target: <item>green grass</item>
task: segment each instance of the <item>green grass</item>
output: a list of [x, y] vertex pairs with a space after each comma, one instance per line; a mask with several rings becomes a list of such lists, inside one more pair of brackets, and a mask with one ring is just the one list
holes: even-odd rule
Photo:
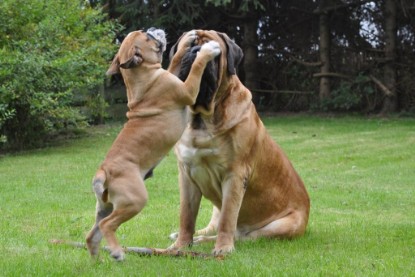
[[[264, 118], [264, 122], [273, 138], [281, 145], [302, 177], [310, 194], [312, 206], [308, 230], [304, 237], [292, 241], [262, 240], [250, 242], [237, 242], [235, 252], [222, 261], [184, 258], [158, 257], [144, 257], [128, 254], [124, 263], [113, 262], [107, 253], [103, 252], [101, 262], [95, 263], [90, 260], [87, 251], [66, 246], [49, 245], [48, 241], [53, 238], [82, 241], [93, 223], [95, 200], [89, 183], [122, 125], [118, 124], [92, 128], [89, 136], [51, 148], [0, 157], [0, 275], [7, 276], [238, 276], [415, 276], [415, 119], [372, 119], [353, 117], [320, 117], [300, 115], [296, 116]], [[151, 198], [142, 213], [122, 226], [117, 233], [122, 245], [166, 248], [171, 242], [166, 237], [178, 228], [179, 199], [175, 156], [171, 153], [155, 171], [155, 177], [145, 182]], [[202, 228], [209, 220], [211, 206], [207, 201], [203, 201], [197, 225]], [[211, 252], [213, 243], [194, 247], [196, 251]]]

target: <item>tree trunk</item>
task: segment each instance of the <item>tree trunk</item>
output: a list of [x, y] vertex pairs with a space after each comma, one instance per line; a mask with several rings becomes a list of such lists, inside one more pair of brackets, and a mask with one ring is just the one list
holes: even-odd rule
[[319, 15], [319, 29], [320, 39], [319, 43], [320, 53], [320, 60], [322, 64], [320, 73], [321, 73], [320, 84], [319, 97], [321, 101], [330, 97], [330, 79], [326, 76], [330, 71], [330, 35], [329, 16], [328, 12], [323, 10], [326, 5], [326, 1], [322, 0], [320, 7], [321, 12]]
[[384, 9], [385, 13], [385, 23], [384, 27], [385, 33], [385, 55], [386, 63], [384, 69], [384, 83], [385, 85], [391, 93], [391, 95], [386, 96], [383, 104], [382, 113], [386, 113], [395, 112], [397, 109], [396, 81], [396, 70], [395, 66], [396, 58], [396, 40], [397, 26], [396, 17], [397, 9], [396, 5], [395, 0], [386, 0]]
[[245, 77], [244, 82], [246, 87], [251, 90], [251, 91], [257, 87], [257, 78], [256, 74], [257, 70], [258, 45], [257, 30], [257, 19], [246, 19], [244, 23], [244, 40], [243, 44], [244, 56], [243, 69], [244, 67]]
[[152, 0], [153, 12], [153, 13], [154, 18], [159, 18], [160, 16], [160, 9], [159, 2], [161, 1], [156, 0]]

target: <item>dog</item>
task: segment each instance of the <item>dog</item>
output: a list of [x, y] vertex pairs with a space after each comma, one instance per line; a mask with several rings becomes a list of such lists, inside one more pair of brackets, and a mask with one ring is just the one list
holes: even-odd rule
[[[103, 236], [106, 239], [111, 256], [118, 261], [123, 260], [125, 255], [117, 240], [115, 232], [120, 225], [133, 217], [141, 211], [147, 202], [147, 192], [143, 181], [151, 175], [153, 169], [161, 160], [180, 138], [188, 121], [186, 109], [195, 102], [199, 88], [202, 74], [207, 63], [220, 53], [220, 48], [217, 42], [212, 41], [200, 48], [196, 58], [193, 63], [188, 77], [183, 82], [174, 75], [161, 68], [162, 56], [166, 48], [165, 34], [163, 30], [151, 28], [147, 32], [141, 31], [136, 31], [129, 33], [122, 43], [106, 74], [110, 75], [121, 72], [126, 86], [128, 102], [127, 122], [112, 145], [105, 159], [94, 176], [92, 184], [97, 199], [96, 208], [96, 221], [86, 238], [87, 248], [93, 257], [98, 255], [100, 242]], [[195, 32], [190, 32], [182, 40], [180, 46], [182, 51], [186, 51], [196, 38]]]
[[[181, 249], [195, 243], [215, 240], [213, 255], [224, 255], [233, 251], [235, 239], [255, 239], [261, 237], [287, 239], [298, 237], [305, 233], [309, 218], [310, 200], [303, 182], [284, 153], [267, 132], [254, 106], [251, 93], [241, 82], [236, 74], [236, 70], [243, 57], [242, 49], [224, 33], [204, 30], [196, 30], [198, 38], [186, 52], [181, 48], [182, 41], [186, 36], [186, 32], [172, 48], [170, 53], [171, 61], [168, 70], [182, 79], [186, 78], [197, 49], [213, 40], [218, 41], [221, 49], [221, 55], [214, 59], [205, 70], [197, 100], [191, 107], [191, 121], [175, 148], [179, 170], [180, 202], [180, 231], [169, 236], [176, 240], [169, 249]], [[202, 195], [214, 205], [210, 222], [205, 229], [195, 231], [195, 224]], [[187, 63], [178, 62], [187, 59]]]

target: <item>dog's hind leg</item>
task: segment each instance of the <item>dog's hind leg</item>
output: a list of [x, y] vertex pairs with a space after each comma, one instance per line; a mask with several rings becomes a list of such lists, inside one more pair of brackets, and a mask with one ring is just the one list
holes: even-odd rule
[[200, 244], [205, 242], [216, 241], [217, 237], [217, 230], [219, 222], [220, 214], [220, 210], [215, 206], [213, 206], [212, 214], [211, 219], [208, 225], [204, 228], [196, 231], [193, 240], [193, 244]]
[[[193, 242], [194, 244], [198, 244], [202, 242], [215, 240], [216, 239], [217, 229], [218, 223], [219, 223], [220, 211], [216, 206], [213, 206], [212, 214], [211, 219], [208, 225], [204, 228], [196, 231], [194, 235], [195, 236]], [[177, 232], [170, 234], [169, 237], [173, 241], [177, 239], [179, 233]]]
[[88, 234], [86, 238], [86, 244], [91, 256], [95, 257], [99, 254], [100, 243], [102, 239], [102, 234], [99, 228], [99, 224], [103, 218], [107, 217], [112, 211], [113, 210], [112, 205], [106, 205], [99, 201], [97, 201], [96, 208], [96, 219], [95, 223], [92, 228]]
[[283, 217], [273, 221], [259, 229], [253, 231], [241, 236], [236, 238], [242, 240], [247, 240], [254, 239], [262, 237], [272, 238], [287, 239], [291, 239], [303, 235], [305, 231], [307, 225], [308, 217], [299, 211], [292, 211]]
[[219, 222], [220, 214], [220, 210], [215, 206], [213, 206], [212, 215], [209, 224], [204, 228], [196, 231], [195, 236], [209, 236], [216, 235]]
[[96, 195], [97, 200], [96, 205], [96, 219], [95, 223], [90, 231], [86, 237], [86, 244], [88, 249], [90, 253], [93, 257], [98, 255], [100, 243], [102, 239], [102, 235], [99, 226], [100, 221], [111, 213], [113, 209], [112, 204], [103, 202], [107, 200], [107, 193], [104, 189], [104, 183], [106, 178], [104, 171], [99, 170], [97, 173], [93, 181], [93, 189]]
[[124, 178], [118, 178], [112, 181], [112, 185], [108, 189], [109, 202], [113, 203], [114, 209], [110, 215], [101, 220], [99, 227], [108, 244], [112, 257], [116, 260], [121, 262], [124, 258], [124, 252], [117, 240], [115, 233], [119, 226], [139, 213], [144, 207], [147, 201], [147, 191], [140, 176], [131, 176], [134, 174], [130, 174]]

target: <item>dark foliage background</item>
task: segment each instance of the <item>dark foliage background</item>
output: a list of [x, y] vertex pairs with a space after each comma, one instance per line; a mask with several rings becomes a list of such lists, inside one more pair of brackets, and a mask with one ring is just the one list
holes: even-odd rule
[[104, 119], [124, 115], [126, 97], [120, 76], [105, 80], [104, 74], [119, 42], [131, 31], [155, 26], [165, 29], [169, 42], [164, 61], [164, 68], [169, 64], [167, 54], [172, 44], [186, 31], [193, 29], [212, 29], [226, 33], [244, 49], [244, 59], [238, 71], [240, 78], [253, 94], [258, 111], [277, 112], [315, 111], [350, 112], [368, 114], [382, 114], [397, 113], [411, 116], [415, 115], [415, 0], [383, 0], [379, 1], [357, 0], [298, 0], [288, 1], [266, 0], [215, 0], [197, 1], [189, 0], [161, 1], [123, 0], [55, 1], [37, 0], [3, 0], [0, 4], [0, 148], [19, 149], [41, 145], [54, 138], [92, 123], [101, 123]]

